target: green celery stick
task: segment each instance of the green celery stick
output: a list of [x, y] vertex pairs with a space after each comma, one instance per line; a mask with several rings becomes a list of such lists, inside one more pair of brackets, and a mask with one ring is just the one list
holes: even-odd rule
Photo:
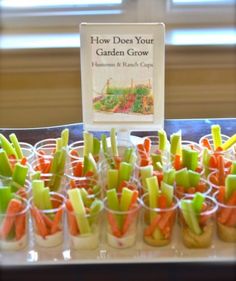
[[210, 166], [209, 165], [210, 156], [209, 152], [207, 148], [204, 148], [203, 150], [203, 154], [202, 158], [203, 160], [203, 164], [205, 168]]
[[196, 187], [200, 181], [200, 176], [201, 178], [200, 174], [191, 170], [188, 171], [189, 183], [191, 187]]
[[100, 151], [100, 147], [101, 145], [99, 139], [98, 139], [95, 137], [93, 137], [93, 154], [94, 156], [99, 155]]
[[192, 201], [193, 208], [197, 215], [201, 213], [202, 207], [205, 200], [205, 196], [201, 193], [200, 192], [196, 192], [194, 195], [194, 197]]
[[120, 203], [120, 210], [125, 212], [126, 210], [127, 212], [131, 203], [131, 200], [133, 195], [133, 191], [125, 187], [122, 190], [121, 198]]
[[68, 145], [69, 141], [69, 130], [70, 129], [66, 128], [61, 132], [62, 146], [62, 147], [66, 147]]
[[231, 169], [230, 170], [230, 174], [236, 174], [236, 161], [232, 161]]
[[8, 156], [11, 155], [13, 155], [18, 159], [17, 153], [16, 152], [12, 145], [3, 134], [0, 133], [0, 141], [2, 149], [5, 151]]
[[0, 175], [7, 177], [8, 177], [12, 176], [12, 171], [11, 166], [9, 160], [7, 156], [7, 153], [2, 149], [0, 149]]
[[125, 150], [123, 160], [125, 162], [130, 163], [131, 154], [133, 153], [133, 148], [131, 148], [127, 147]]
[[41, 172], [39, 171], [37, 171], [35, 172], [30, 175], [32, 181], [33, 180], [39, 180], [41, 176]]
[[72, 205], [76, 218], [77, 223], [79, 227], [80, 233], [83, 234], [91, 233], [91, 229], [89, 223], [89, 222], [86, 216], [86, 212], [82, 198], [80, 191], [80, 189], [76, 188], [75, 189], [71, 189], [67, 191], [68, 195]]
[[161, 188], [162, 194], [164, 194], [166, 196], [167, 200], [167, 206], [170, 207], [172, 202], [173, 202], [173, 199], [174, 189], [173, 185], [170, 185], [166, 183], [163, 180], [161, 184]]
[[114, 157], [119, 156], [116, 137], [116, 132], [115, 128], [112, 128], [110, 133], [111, 147], [112, 154]]
[[146, 178], [152, 177], [153, 173], [153, 166], [151, 165], [147, 165], [149, 166], [141, 167], [140, 166], [141, 181], [144, 188], [145, 189], [147, 189], [146, 180]]
[[162, 152], [163, 151], [166, 149], [167, 139], [166, 132], [162, 129], [158, 131], [159, 141], [159, 148]]
[[14, 182], [15, 182], [21, 186], [22, 187], [24, 186], [26, 179], [28, 171], [28, 166], [20, 164], [21, 163], [16, 163], [13, 171], [12, 177]]
[[153, 153], [151, 155], [152, 163], [154, 163], [158, 162], [162, 163], [162, 158], [161, 154], [157, 154]]
[[115, 166], [113, 159], [111, 158], [108, 152], [107, 141], [106, 135], [103, 134], [101, 135], [102, 147], [104, 155], [105, 158], [108, 164], [111, 168], [114, 168]]
[[92, 171], [96, 174], [97, 174], [97, 165], [95, 160], [92, 154], [93, 153], [89, 153], [88, 158], [89, 164], [90, 166]]
[[153, 232], [152, 236], [154, 239], [159, 241], [165, 239], [165, 238], [158, 227], [156, 227], [154, 232]]
[[133, 165], [134, 165], [137, 159], [137, 156], [135, 152], [133, 151], [135, 150], [133, 150], [130, 156], [129, 163]]
[[180, 154], [181, 154], [181, 139], [182, 139], [181, 135], [181, 131], [178, 131], [178, 132], [171, 135], [170, 138], [170, 147], [171, 155]]
[[153, 163], [154, 170], [162, 172], [163, 168], [162, 164], [160, 163], [162, 162], [155, 162], [157, 163]]
[[236, 175], [234, 174], [229, 174], [226, 178], [225, 186], [226, 188], [225, 196], [226, 200], [228, 200], [236, 190]]
[[220, 125], [212, 125], [211, 127], [211, 131], [213, 140], [214, 149], [215, 151], [218, 147], [222, 147], [222, 140], [221, 133], [221, 129]]
[[[159, 191], [159, 187], [157, 179], [157, 177], [155, 176], [147, 178], [146, 177], [146, 181], [149, 197], [149, 207], [153, 209], [157, 208], [157, 200]], [[154, 211], [150, 211], [150, 222], [152, 222], [156, 215], [156, 212]]]
[[120, 165], [118, 175], [118, 185], [125, 180], [129, 180], [132, 174], [133, 168], [131, 164], [125, 162], [121, 162]]
[[223, 150], [227, 150], [236, 143], [236, 134], [235, 134], [228, 139], [228, 140], [223, 143], [221, 147], [222, 147]]
[[163, 180], [163, 181], [169, 185], [173, 185], [175, 180], [175, 169], [169, 169], [168, 171], [164, 171]]
[[175, 178], [176, 184], [179, 186], [183, 186], [186, 190], [189, 186], [189, 179], [188, 172], [187, 168], [184, 168], [175, 172]]
[[191, 149], [187, 149], [186, 148], [182, 149], [182, 160], [183, 166], [189, 168], [187, 169], [191, 170], [195, 171], [198, 166], [198, 152]]
[[101, 186], [96, 184], [96, 186], [95, 184], [92, 188], [95, 195], [99, 193], [101, 190]]
[[85, 130], [83, 134], [84, 142], [84, 150], [83, 152], [84, 156], [88, 156], [90, 154], [88, 153], [93, 153], [93, 135], [90, 133], [86, 131]]
[[[115, 189], [111, 189], [109, 190], [108, 190], [106, 194], [107, 194], [107, 204], [109, 209], [115, 211], [120, 211], [120, 206], [116, 190]], [[122, 222], [122, 218], [120, 214], [119, 216], [118, 214], [114, 216], [116, 219], [117, 223], [119, 227], [120, 230], [121, 228]]]
[[92, 201], [89, 197], [89, 195], [86, 189], [84, 188], [80, 188], [80, 191], [81, 195], [84, 205], [84, 206], [89, 207], [90, 207], [90, 206], [92, 202]]
[[42, 180], [33, 180], [32, 183], [32, 193], [33, 201], [36, 207], [40, 209], [43, 209], [43, 199], [42, 201], [43, 194], [42, 196], [43, 192], [43, 191], [45, 187], [44, 185], [44, 181]]
[[45, 187], [42, 192], [43, 210], [44, 208], [44, 210], [48, 210], [52, 209], [52, 204], [50, 198], [50, 193], [49, 193], [50, 191], [48, 187]]
[[60, 151], [61, 150], [63, 145], [62, 142], [62, 138], [57, 138], [56, 141], [56, 152]]
[[117, 169], [110, 169], [108, 170], [107, 179], [107, 188], [109, 189], [113, 189], [113, 188], [117, 189], [118, 187], [118, 177], [119, 173]]
[[64, 173], [65, 166], [66, 162], [66, 149], [64, 148], [62, 148], [61, 152], [60, 150], [60, 155], [59, 160], [57, 172], [58, 174], [63, 175]]
[[196, 234], [199, 235], [203, 234], [202, 233], [202, 231], [199, 225], [197, 216], [196, 215], [195, 211], [193, 207], [192, 201], [190, 200], [183, 199], [182, 201], [181, 199], [181, 205], [182, 213], [186, 223], [191, 231]]
[[91, 225], [95, 222], [99, 214], [103, 208], [103, 204], [101, 200], [97, 199], [95, 199], [92, 203], [90, 207], [90, 216], [89, 220], [90, 224]]
[[9, 186], [1, 186], [0, 189], [0, 214], [4, 214], [6, 212], [7, 208], [8, 205], [10, 201], [13, 197], [13, 195], [11, 191], [11, 187]]
[[18, 158], [18, 159], [22, 159], [24, 156], [18, 140], [16, 135], [14, 134], [16, 133], [13, 133], [9, 135], [9, 137], [12, 143]]
[[52, 162], [52, 164], [50, 169], [50, 173], [54, 174], [57, 173], [58, 168], [61, 154], [61, 151], [56, 151], [58, 152], [55, 152]]

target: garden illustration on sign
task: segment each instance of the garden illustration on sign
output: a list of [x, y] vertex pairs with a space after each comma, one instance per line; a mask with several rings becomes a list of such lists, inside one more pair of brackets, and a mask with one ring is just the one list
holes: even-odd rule
[[135, 84], [132, 78], [130, 84], [125, 87], [117, 86], [112, 85], [111, 79], [107, 79], [104, 87], [101, 92], [97, 93], [93, 100], [93, 106], [95, 111], [106, 113], [112, 113], [135, 114], [139, 114], [146, 115], [153, 114], [153, 104], [154, 104], [153, 100], [152, 85], [149, 79], [146, 83], [140, 84]]

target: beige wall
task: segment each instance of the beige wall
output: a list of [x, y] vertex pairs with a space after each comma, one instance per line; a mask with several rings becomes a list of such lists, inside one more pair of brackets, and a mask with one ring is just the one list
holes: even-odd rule
[[[48, 50], [5, 51], [1, 53], [0, 107], [0, 127], [28, 127], [54, 125], [82, 121], [81, 106], [80, 77], [80, 70], [79, 49]], [[191, 118], [214, 117], [236, 117], [236, 61], [233, 48], [207, 47], [167, 47], [166, 52], [165, 113], [165, 118]]]

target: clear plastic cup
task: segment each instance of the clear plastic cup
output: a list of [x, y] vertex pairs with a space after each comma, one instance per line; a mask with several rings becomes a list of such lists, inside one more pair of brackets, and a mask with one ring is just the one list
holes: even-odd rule
[[[69, 233], [70, 243], [72, 248], [76, 250], [93, 250], [98, 248], [100, 240], [101, 230], [101, 217], [103, 208], [99, 210], [96, 214], [87, 213], [84, 215], [79, 214], [75, 212], [70, 208], [72, 207], [66, 203], [66, 206], [67, 218]], [[95, 198], [88, 197], [88, 200], [91, 200], [91, 203]]]
[[178, 199], [174, 196], [172, 204], [169, 208], [151, 208], [149, 205], [149, 194], [145, 193], [141, 199], [141, 204], [143, 207], [143, 218], [142, 222], [143, 234], [143, 239], [145, 243], [151, 246], [158, 247], [167, 245], [171, 243], [173, 227], [175, 222], [177, 208], [178, 206]]
[[120, 249], [130, 248], [136, 244], [138, 233], [137, 235], [138, 229], [138, 218], [140, 206], [139, 203], [133, 208], [127, 211], [115, 211], [109, 208], [107, 204], [107, 197], [104, 200], [104, 206], [106, 218], [106, 240], [108, 245], [113, 248]]
[[[179, 217], [181, 228], [181, 232], [183, 243], [187, 248], [195, 248], [193, 249], [207, 248], [212, 245], [214, 229], [215, 214], [217, 209], [217, 203], [214, 198], [207, 196], [205, 198], [205, 210], [203, 210], [198, 213], [192, 210], [190, 211], [182, 208], [181, 204], [182, 200], [192, 200], [195, 195], [188, 195], [182, 199], [179, 203], [180, 217]], [[186, 221], [186, 217], [188, 217], [188, 221]]]
[[212, 172], [208, 175], [207, 180], [211, 186], [212, 187], [211, 194], [213, 194], [217, 191], [218, 191], [220, 186], [225, 185], [225, 182], [221, 184], [220, 184], [218, 176], [218, 170], [216, 170]]
[[[15, 251], [20, 250], [26, 247], [28, 243], [28, 213], [29, 205], [27, 201], [23, 198], [19, 196], [14, 196], [13, 200], [17, 201], [17, 205], [10, 200], [6, 213], [0, 213], [0, 228], [1, 232], [0, 239], [0, 250], [3, 251], [3, 250], [10, 251]], [[11, 207], [16, 206], [8, 213], [7, 211], [10, 206], [11, 202], [12, 203]]]
[[43, 247], [48, 248], [57, 246], [62, 244], [64, 239], [64, 214], [65, 200], [64, 196], [58, 193], [54, 192], [50, 192], [50, 201], [52, 205], [52, 209], [45, 209], [41, 210], [34, 204], [33, 197], [29, 200], [31, 216], [33, 227], [34, 240], [37, 245]]
[[38, 142], [34, 145], [35, 154], [36, 158], [52, 159], [56, 149], [56, 139], [52, 138], [48, 138], [50, 139], [44, 139]]
[[236, 242], [236, 205], [229, 205], [225, 204], [219, 200], [218, 195], [219, 195], [219, 191], [217, 191], [214, 195], [218, 205], [218, 209], [216, 213], [216, 218], [217, 232], [218, 236], [222, 241], [227, 242]]
[[28, 160], [26, 161], [30, 164], [35, 158], [35, 153], [34, 148], [31, 144], [24, 142], [19, 142], [20, 146], [22, 150], [23, 156]]
[[13, 181], [12, 177], [6, 177], [0, 176], [0, 189], [2, 185], [3, 186], [11, 186], [12, 191], [14, 192], [21, 197], [25, 199], [29, 199], [31, 195], [31, 181], [27, 179], [26, 179], [24, 184], [23, 186]]

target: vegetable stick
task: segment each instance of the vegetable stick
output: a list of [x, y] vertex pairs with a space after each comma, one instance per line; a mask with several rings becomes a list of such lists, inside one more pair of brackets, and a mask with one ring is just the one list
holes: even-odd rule
[[34, 219], [38, 234], [43, 237], [47, 236], [49, 233], [47, 229], [46, 225], [40, 212], [35, 206], [31, 206], [31, 213]]
[[169, 211], [167, 212], [163, 212], [165, 213], [161, 214], [161, 218], [158, 223], [158, 227], [164, 235], [164, 231], [167, 225], [168, 225], [171, 218], [173, 214], [173, 211]]
[[[146, 178], [146, 182], [148, 190], [149, 196], [149, 207], [152, 209], [154, 209], [158, 207], [157, 204], [157, 200], [158, 196], [159, 188], [158, 182], [156, 177], [155, 176], [153, 177]], [[150, 211], [150, 221], [152, 221], [156, 215], [155, 211]]]
[[16, 153], [18, 159], [22, 159], [23, 157], [23, 155], [22, 150], [16, 135], [14, 134], [16, 133], [13, 133], [9, 135], [9, 139], [10, 139], [12, 143]]
[[227, 141], [223, 143], [221, 147], [222, 147], [223, 150], [227, 150], [236, 143], [236, 134], [234, 134], [234, 135], [230, 137]]
[[7, 154], [3, 149], [0, 149], [0, 164], [1, 162], [0, 169], [0, 175], [8, 177], [11, 177], [12, 175], [12, 169], [10, 163], [8, 159]]
[[157, 214], [152, 220], [150, 224], [145, 228], [144, 233], [145, 236], [151, 236], [155, 230], [161, 218], [161, 215], [159, 214]]
[[[17, 215], [15, 219], [15, 234], [16, 240], [20, 240], [25, 233], [26, 221], [26, 215], [24, 214], [20, 214], [22, 215]], [[24, 209], [24, 207], [22, 203], [21, 206], [21, 210], [19, 211], [23, 211]]]
[[[118, 185], [118, 173], [119, 173], [117, 169], [110, 169], [108, 170], [107, 179], [107, 188], [110, 189], [114, 188], [117, 189]], [[123, 182], [122, 180], [121, 184]]]
[[108, 221], [112, 231], [113, 235], [117, 237], [121, 237], [122, 236], [116, 220], [114, 216], [111, 212], [108, 211], [107, 215], [108, 217]]
[[68, 145], [69, 141], [69, 130], [70, 129], [66, 128], [61, 132], [62, 146], [62, 147], [66, 147]]
[[157, 205], [160, 209], [164, 209], [167, 208], [167, 204], [168, 206], [167, 201], [168, 200], [166, 196], [167, 195], [161, 194], [158, 196], [158, 200], [157, 203], [158, 201]]
[[15, 215], [19, 212], [20, 212], [22, 205], [21, 206], [21, 201], [18, 200], [13, 198], [14, 199], [11, 199], [9, 203], [6, 211], [5, 216], [2, 222], [1, 229], [1, 234], [3, 239], [5, 239], [11, 230], [12, 227], [15, 221]]
[[202, 146], [203, 146], [207, 148], [208, 150], [212, 151], [212, 148], [210, 143], [208, 139], [206, 138], [204, 138], [204, 140], [203, 138], [201, 142]]
[[2, 149], [6, 152], [7, 155], [13, 155], [17, 158], [18, 158], [17, 155], [16, 151], [15, 150], [12, 145], [3, 134], [0, 133], [0, 141]]
[[93, 135], [90, 133], [86, 131], [83, 132], [84, 145], [84, 149], [83, 154], [84, 156], [88, 156], [90, 152], [91, 154], [93, 151]]
[[236, 192], [236, 175], [233, 174], [229, 174], [226, 178], [225, 182], [226, 190], [225, 194], [226, 198], [226, 200], [230, 200], [229, 199], [232, 195], [232, 194]]
[[212, 125], [211, 127], [211, 131], [213, 140], [214, 150], [218, 149], [217, 148], [222, 146], [221, 128], [220, 125]]
[[175, 170], [180, 170], [182, 168], [181, 157], [179, 154], [176, 154], [174, 155], [173, 166]]
[[149, 155], [151, 148], [151, 140], [149, 138], [145, 138], [144, 141], [143, 146], [144, 144], [144, 148], [147, 154], [148, 155]]
[[2, 186], [4, 187], [0, 187], [0, 214], [2, 213], [4, 214], [6, 212], [7, 208], [8, 205], [13, 196], [12, 192], [11, 191], [11, 187], [9, 186]]
[[61, 207], [56, 213], [54, 218], [50, 233], [53, 234], [57, 232], [58, 230], [59, 228], [60, 230], [60, 224], [63, 213], [63, 209]]
[[159, 148], [162, 152], [163, 151], [166, 149], [167, 143], [167, 138], [166, 133], [165, 131], [161, 129], [161, 130], [158, 131], [159, 143]]
[[[221, 209], [218, 216], [218, 221], [223, 224], [225, 224], [229, 218], [233, 210], [230, 208], [221, 208]], [[235, 206], [236, 204], [236, 192], [234, 192], [228, 200], [226, 205], [231, 206]]]
[[226, 223], [227, 226], [231, 227], [235, 227], [236, 225], [236, 210], [232, 210], [232, 211]]
[[83, 163], [80, 161], [79, 161], [74, 168], [73, 171], [74, 176], [79, 177], [81, 177], [83, 174]]
[[12, 176], [13, 180], [13, 181], [22, 186], [24, 186], [26, 179], [28, 171], [28, 166], [25, 166], [19, 163], [17, 163], [14, 168]]
[[111, 147], [112, 155], [115, 156], [119, 156], [119, 154], [117, 144], [116, 136], [116, 132], [115, 128], [112, 128], [110, 132]]
[[167, 201], [166, 203], [168, 207], [170, 206], [173, 200], [173, 197], [174, 189], [173, 185], [170, 185], [166, 183], [163, 181], [161, 184], [161, 191], [163, 195], [165, 195]]
[[78, 235], [79, 233], [79, 231], [75, 216], [73, 213], [73, 208], [71, 203], [70, 200], [67, 199], [65, 203], [66, 205], [67, 210], [68, 210], [67, 214], [69, 229], [70, 234], [74, 236]]
[[224, 185], [225, 183], [225, 178], [224, 163], [224, 159], [222, 155], [219, 155], [217, 159], [218, 161], [218, 181], [219, 185]]

